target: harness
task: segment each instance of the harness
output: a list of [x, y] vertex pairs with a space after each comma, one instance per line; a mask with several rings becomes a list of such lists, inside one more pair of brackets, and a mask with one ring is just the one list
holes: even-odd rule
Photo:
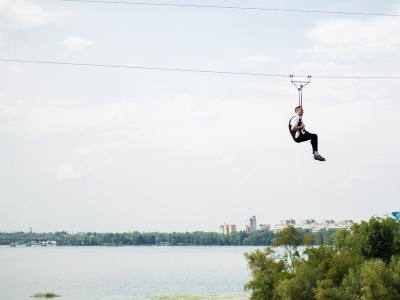
[[[293, 131], [291, 130], [292, 128], [291, 122], [293, 118], [297, 117], [295, 116], [293, 116], [289, 121], [288, 128], [291, 135], [294, 141], [296, 141], [296, 140], [295, 136], [297, 131]], [[302, 120], [303, 119], [299, 118], [299, 123], [296, 125], [299, 126], [302, 124]], [[303, 130], [300, 130], [300, 134], [303, 134]]]

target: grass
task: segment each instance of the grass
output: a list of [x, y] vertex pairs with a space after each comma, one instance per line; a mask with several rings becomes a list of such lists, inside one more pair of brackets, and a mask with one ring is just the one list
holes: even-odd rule
[[50, 298], [59, 297], [61, 296], [51, 292], [46, 292], [48, 293], [37, 293], [31, 297], [40, 298]]

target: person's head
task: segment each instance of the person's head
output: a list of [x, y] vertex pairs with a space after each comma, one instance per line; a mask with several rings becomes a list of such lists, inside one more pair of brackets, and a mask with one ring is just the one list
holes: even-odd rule
[[304, 112], [303, 108], [301, 107], [303, 106], [297, 106], [295, 109], [295, 113], [300, 116], [302, 116]]

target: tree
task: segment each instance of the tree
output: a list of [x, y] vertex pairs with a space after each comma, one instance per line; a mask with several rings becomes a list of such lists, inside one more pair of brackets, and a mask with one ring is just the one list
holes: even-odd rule
[[400, 295], [398, 291], [394, 288], [394, 275], [391, 269], [386, 266], [385, 262], [380, 259], [374, 259], [372, 260], [365, 261], [361, 269], [361, 285], [362, 299], [369, 300], [375, 300], [379, 299], [386, 300], [391, 300], [400, 299]]
[[309, 232], [305, 234], [302, 239], [302, 244], [304, 245], [313, 247], [314, 244], [315, 246], [315, 234], [310, 232]]
[[399, 224], [397, 221], [391, 218], [383, 218], [373, 217], [367, 222], [363, 221], [360, 226], [361, 242], [361, 254], [368, 258], [381, 258], [384, 262], [389, 263], [392, 255], [396, 254], [397, 250], [397, 246], [394, 242], [398, 240], [399, 230], [400, 229]]
[[[290, 226], [275, 235], [274, 246], [282, 246], [285, 251], [280, 257], [276, 257], [272, 248], [264, 252], [259, 251], [253, 254], [247, 254], [249, 267], [252, 271], [252, 279], [244, 288], [253, 291], [251, 299], [294, 300], [324, 299], [339, 300], [351, 300], [400, 299], [400, 223], [390, 218], [385, 219], [373, 217], [367, 222], [353, 225], [350, 229], [342, 229], [330, 236], [333, 232], [325, 231], [327, 237], [333, 236], [331, 240], [319, 247], [312, 247], [313, 235]], [[309, 244], [301, 257], [298, 252], [297, 247], [302, 243]]]
[[251, 290], [252, 292], [250, 298], [252, 300], [273, 300], [274, 290], [280, 279], [284, 279], [287, 276], [291, 276], [286, 271], [283, 261], [276, 261], [274, 257], [274, 251], [269, 246], [263, 250], [258, 249], [253, 252], [245, 254], [252, 277], [252, 279], [244, 285], [245, 290]]
[[345, 296], [340, 288], [335, 285], [332, 280], [328, 279], [324, 279], [326, 280], [321, 280], [317, 282], [317, 287], [315, 290], [315, 299], [320, 300], [328, 300], [326, 299], [333, 300], [343, 300]]
[[301, 239], [298, 231], [295, 227], [291, 226], [287, 226], [279, 232], [275, 234], [275, 240], [273, 246], [282, 246], [285, 250], [284, 254], [283, 254], [282, 258], [286, 265], [289, 271], [294, 272], [294, 267], [292, 263], [294, 260], [300, 257], [299, 252], [298, 254], [297, 248], [301, 243]]
[[295, 273], [291, 273], [291, 277], [287, 276], [282, 280], [279, 281], [274, 291], [275, 299], [296, 300], [308, 300], [313, 299], [314, 295], [314, 291], [313, 291], [316, 286], [317, 278], [317, 273], [311, 268], [302, 261], [296, 261], [296, 265], [297, 265]]

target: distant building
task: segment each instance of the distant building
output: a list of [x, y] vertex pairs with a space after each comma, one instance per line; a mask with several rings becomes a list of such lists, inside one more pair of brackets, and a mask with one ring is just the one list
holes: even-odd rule
[[295, 226], [296, 222], [294, 219], [288, 219], [284, 220], [281, 220], [279, 224], [276, 224], [274, 225], [272, 230], [275, 232], [279, 231], [286, 227], [292, 225], [290, 226]]
[[256, 220], [256, 216], [254, 216], [247, 218], [245, 224], [246, 228], [246, 232], [250, 233], [256, 231], [257, 229]]
[[343, 228], [350, 229], [353, 224], [354, 224], [353, 220], [342, 220], [335, 224], [337, 227], [338, 228]]
[[335, 222], [335, 220], [324, 220], [320, 221], [320, 224], [334, 224]]
[[271, 228], [270, 224], [260, 224], [259, 226], [259, 230], [262, 231], [270, 231], [271, 229]]
[[274, 225], [272, 231], [277, 232], [290, 225], [300, 229], [304, 229], [309, 230], [313, 232], [317, 232], [323, 229], [327, 230], [332, 229], [339, 229], [343, 228], [348, 229], [353, 225], [353, 220], [344, 220], [337, 222], [334, 220], [330, 219], [317, 222], [313, 219], [308, 219], [302, 220], [297, 225], [295, 220], [283, 220], [278, 224]]
[[305, 225], [314, 224], [317, 222], [313, 219], [310, 219], [306, 220], [302, 220], [301, 219], [300, 224]]
[[305, 220], [301, 220], [299, 225], [298, 223], [297, 227], [296, 225], [297, 228], [308, 229], [312, 231], [316, 226], [317, 223], [316, 222], [314, 219], [307, 219]]
[[236, 225], [232, 224], [224, 224], [223, 227], [223, 234], [225, 235], [229, 235], [234, 231], [236, 231]]
[[224, 231], [224, 225], [220, 225], [219, 228], [219, 233], [222, 233], [223, 235]]

